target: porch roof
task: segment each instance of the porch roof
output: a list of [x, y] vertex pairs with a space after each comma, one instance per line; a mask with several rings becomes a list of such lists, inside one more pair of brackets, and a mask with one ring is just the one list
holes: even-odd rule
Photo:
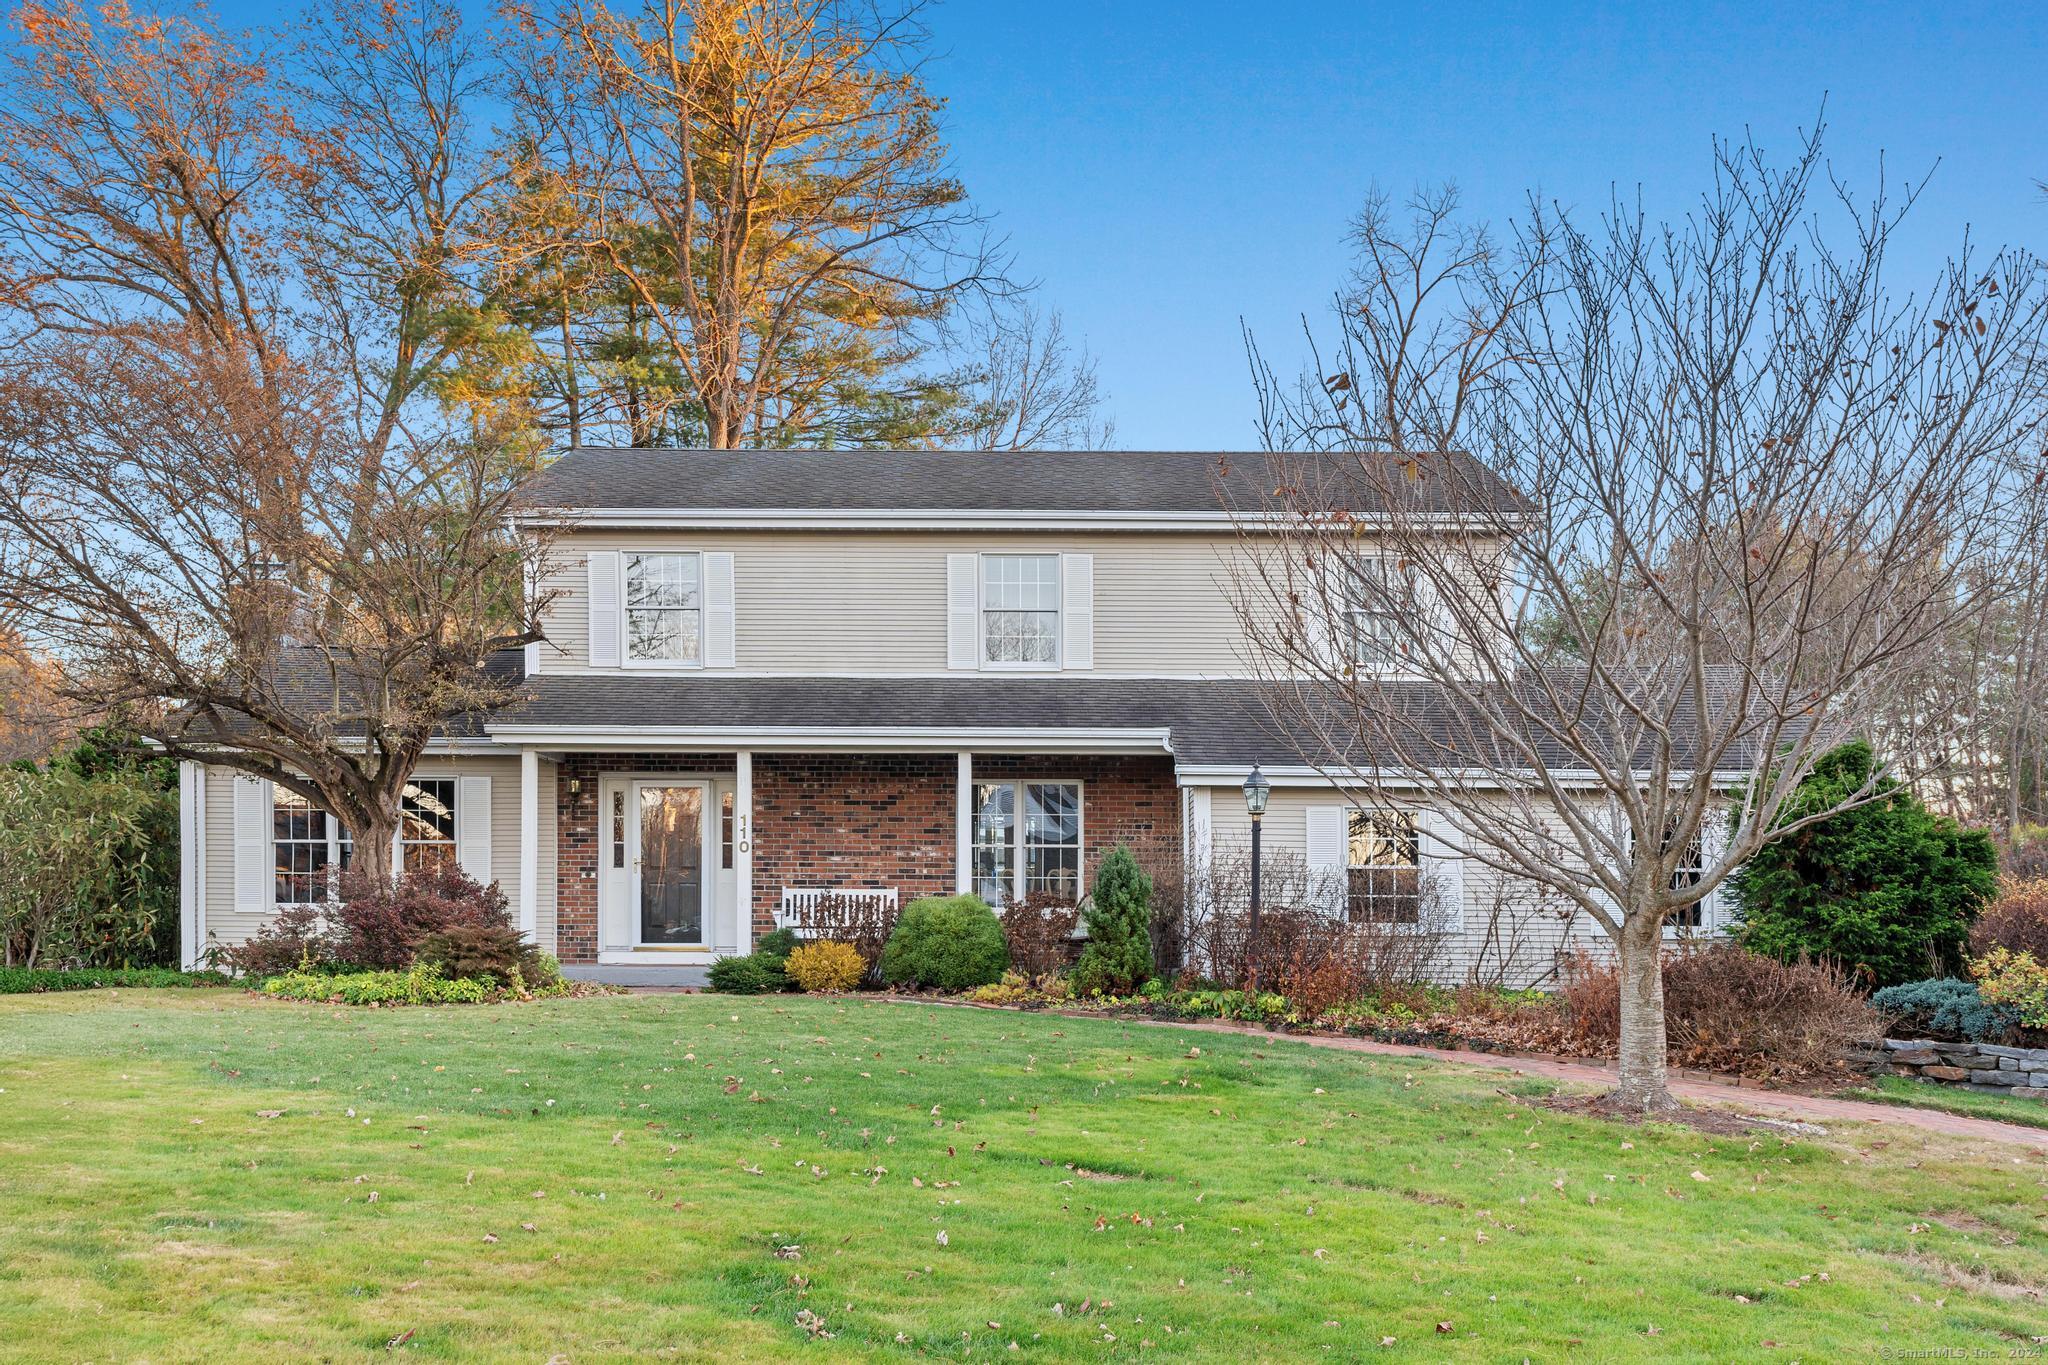
[[[1324, 754], [1331, 765], [1370, 764], [1358, 716], [1303, 685], [1276, 707], [1273, 684], [1253, 679], [1178, 679], [994, 676], [875, 678], [790, 678], [576, 674], [544, 674], [526, 679], [526, 698], [499, 711], [485, 726], [496, 742], [564, 749], [690, 746], [701, 748], [954, 748], [990, 751], [1168, 753], [1182, 769], [1302, 765], [1306, 753]], [[1483, 742], [1484, 725], [1445, 688], [1427, 683], [1390, 681], [1376, 689], [1377, 704], [1412, 737], [1430, 735], [1446, 756], [1474, 753]], [[1542, 686], [1530, 678], [1525, 703], [1539, 711], [1574, 696], [1571, 670], [1561, 670]], [[1537, 728], [1531, 740], [1554, 769], [1577, 767], [1557, 733], [1567, 722], [1561, 717]], [[1697, 720], [1690, 705], [1660, 706], [1682, 756], [1698, 743]], [[1737, 704], [1734, 675], [1714, 669], [1709, 705], [1716, 709]], [[1613, 730], [1619, 720], [1591, 710], [1568, 721], [1582, 730]], [[1723, 760], [1745, 766], [1754, 735], [1746, 735]], [[1634, 739], [1650, 759], [1647, 734]]]
[[722, 735], [788, 738], [791, 747], [809, 747], [832, 734], [883, 748], [892, 737], [904, 743], [990, 747], [992, 739], [1054, 753], [1064, 749], [1172, 753], [1180, 762], [1225, 763], [1273, 760], [1279, 739], [1254, 681], [1244, 680], [929, 678], [756, 678], [542, 675], [526, 680], [527, 699], [498, 713], [487, 726], [496, 740], [573, 747], [581, 736], [613, 746], [641, 735], [665, 741], [701, 734], [707, 743]]

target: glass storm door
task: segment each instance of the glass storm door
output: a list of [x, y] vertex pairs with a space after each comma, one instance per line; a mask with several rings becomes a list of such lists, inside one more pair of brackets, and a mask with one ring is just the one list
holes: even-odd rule
[[637, 843], [633, 880], [641, 944], [701, 945], [705, 943], [707, 887], [705, 820], [707, 804], [704, 784], [640, 783], [635, 788], [638, 806]]

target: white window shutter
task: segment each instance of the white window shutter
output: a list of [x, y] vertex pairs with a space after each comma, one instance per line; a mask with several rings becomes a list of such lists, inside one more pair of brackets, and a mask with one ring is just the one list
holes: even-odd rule
[[616, 551], [592, 551], [588, 556], [589, 590], [589, 662], [592, 667], [617, 667], [621, 666], [620, 554]]
[[1436, 811], [1423, 812], [1419, 822], [1421, 871], [1425, 885], [1437, 896], [1446, 914], [1445, 930], [1460, 933], [1464, 927], [1465, 888], [1464, 877], [1466, 860], [1458, 847], [1459, 833], [1446, 817]]
[[1344, 597], [1332, 575], [1339, 571], [1324, 557], [1315, 570], [1297, 609], [1301, 617], [1302, 650], [1306, 656], [1300, 667], [1333, 666], [1341, 663], [1345, 645], [1342, 639], [1341, 620], [1336, 614]]
[[456, 838], [458, 864], [468, 876], [487, 887], [493, 880], [492, 864], [493, 854], [491, 818], [492, 780], [489, 776], [460, 776], [457, 781]]
[[1094, 590], [1093, 555], [1086, 553], [1062, 554], [1060, 561], [1061, 598], [1062, 666], [1068, 669], [1093, 669]]
[[948, 667], [952, 669], [975, 669], [979, 667], [982, 651], [980, 627], [980, 592], [977, 555], [970, 553], [947, 554], [947, 633]]
[[708, 552], [702, 555], [705, 609], [704, 663], [707, 668], [733, 668], [736, 661], [734, 555], [729, 552]]
[[235, 912], [246, 914], [268, 914], [275, 909], [275, 863], [273, 840], [272, 784], [267, 780], [245, 775], [236, 775], [233, 791]]
[[1306, 813], [1306, 844], [1305, 857], [1311, 881], [1310, 894], [1325, 896], [1331, 913], [1341, 913], [1349, 886], [1347, 873], [1349, 832], [1348, 807], [1339, 805], [1309, 807]]

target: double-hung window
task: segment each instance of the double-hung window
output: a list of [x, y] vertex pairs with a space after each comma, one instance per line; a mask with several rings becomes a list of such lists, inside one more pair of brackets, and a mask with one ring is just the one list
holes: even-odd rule
[[345, 840], [338, 840], [339, 823], [298, 793], [278, 785], [272, 793], [272, 825], [274, 848], [274, 900], [278, 905], [318, 904], [330, 900], [334, 881], [344, 861]]
[[455, 865], [457, 854], [456, 831], [456, 801], [457, 781], [453, 778], [415, 778], [406, 785], [401, 795], [400, 832], [400, 870], [408, 872]]
[[[1705, 864], [1703, 832], [1696, 830], [1686, 844], [1673, 868], [1669, 884], [1671, 891], [1685, 891], [1697, 886], [1704, 878]], [[1668, 930], [1684, 933], [1700, 930], [1705, 924], [1703, 899], [1670, 913], [1665, 919], [1664, 927]], [[1667, 847], [1675, 831], [1666, 835]]]
[[975, 783], [972, 840], [972, 866], [975, 892], [998, 908], [1035, 896], [1051, 897], [1072, 904], [1082, 897], [1081, 786], [1075, 783], [1041, 782]]
[[1015, 667], [1056, 667], [1059, 662], [1060, 607], [1059, 555], [1053, 554], [985, 554], [980, 557], [982, 661], [987, 665]]
[[695, 553], [627, 553], [624, 557], [625, 662], [631, 665], [699, 665], [703, 656], [703, 598], [701, 557]]
[[1346, 917], [1353, 923], [1419, 924], [1421, 900], [1420, 837], [1414, 814], [1392, 811], [1355, 809], [1349, 812], [1346, 869]]
[[1351, 566], [1344, 607], [1349, 661], [1362, 673], [1382, 673], [1400, 670], [1411, 649], [1419, 620], [1415, 584], [1406, 567], [1395, 557], [1380, 556], [1361, 559]]

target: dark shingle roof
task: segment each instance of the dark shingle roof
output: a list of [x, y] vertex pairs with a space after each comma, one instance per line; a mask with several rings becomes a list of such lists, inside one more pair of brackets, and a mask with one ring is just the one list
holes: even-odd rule
[[[363, 678], [343, 660], [321, 649], [288, 646], [275, 657], [270, 686], [279, 706], [300, 717], [330, 715], [333, 733], [351, 737], [364, 734]], [[211, 714], [196, 706], [180, 708], [187, 717], [184, 737], [192, 742], [229, 745], [255, 728], [248, 717], [238, 712], [221, 711]], [[482, 672], [492, 690], [519, 687], [524, 667], [522, 650], [508, 648], [486, 656]], [[449, 712], [442, 720], [440, 736], [449, 739], [483, 739], [486, 716], [478, 711]]]
[[1171, 729], [1174, 753], [1186, 762], [1274, 761], [1274, 744], [1256, 683], [1246, 681], [961, 678], [957, 679], [754, 679], [585, 675], [541, 675], [527, 681], [528, 700], [499, 712], [493, 726], [674, 727], [953, 730], [984, 729]]
[[[1393, 457], [1366, 454], [1333, 456], [1285, 453], [1107, 452], [815, 451], [736, 451], [581, 447], [567, 451], [528, 486], [524, 499], [534, 509], [609, 509], [635, 511], [1051, 512], [1197, 515], [1257, 509], [1289, 480], [1342, 480], [1359, 491], [1339, 504], [1370, 512], [1369, 479], [1361, 478], [1359, 461]], [[1440, 457], [1443, 476], [1419, 481], [1424, 511], [1515, 510], [1521, 499], [1473, 457], [1459, 454]]]
[[[492, 727], [590, 726], [627, 731], [649, 728], [987, 730], [1167, 730], [1173, 755], [1183, 764], [1298, 765], [1306, 753], [1324, 753], [1332, 767], [1366, 763], [1356, 718], [1308, 690], [1281, 706], [1271, 686], [1251, 679], [1190, 680], [1054, 678], [802, 679], [574, 675], [543, 675], [527, 681], [527, 699], [497, 713]], [[1411, 719], [1401, 732], [1412, 737], [1438, 735], [1447, 764], [1484, 746], [1483, 732], [1439, 686], [1413, 682], [1389, 684], [1381, 691], [1384, 703]], [[1578, 767], [1564, 746], [1548, 738], [1539, 742], [1549, 764]], [[1601, 733], [1611, 728], [1589, 713], [1576, 720], [1582, 732]], [[1673, 717], [1681, 748], [1689, 743], [1694, 730], [1684, 717]]]

